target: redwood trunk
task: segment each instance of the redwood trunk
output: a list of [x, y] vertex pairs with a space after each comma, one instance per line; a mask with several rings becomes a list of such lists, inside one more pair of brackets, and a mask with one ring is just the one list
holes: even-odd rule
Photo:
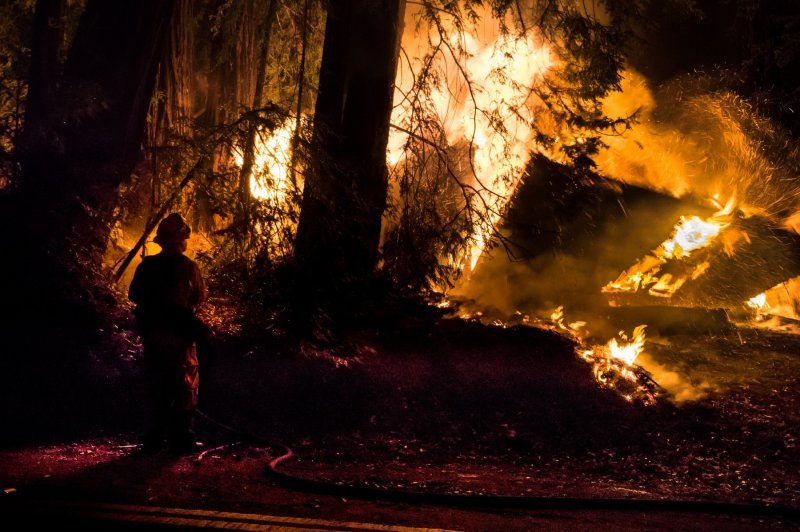
[[[128, 178], [139, 156], [146, 114], [153, 93], [156, 64], [172, 12], [173, 0], [89, 0], [83, 14], [58, 87], [46, 142], [35, 143], [24, 155], [20, 186], [13, 198], [0, 208], [1, 230], [8, 255], [14, 259], [0, 263], [0, 288], [8, 300], [0, 312], [9, 311], [9, 315], [0, 321], [0, 327], [30, 345], [44, 339], [43, 333], [84, 346], [94, 338], [108, 316], [101, 315], [114, 299], [95, 279], [109, 231], [109, 223], [117, 203], [119, 184]], [[42, 351], [41, 356], [62, 354]]]
[[67, 240], [75, 241], [88, 252], [102, 252], [109, 230], [108, 225], [116, 202], [119, 185], [128, 178], [139, 157], [146, 115], [154, 89], [156, 67], [164, 42], [173, 8], [173, 0], [144, 0], [117, 2], [88, 0], [66, 63], [55, 106], [59, 114], [55, 131], [56, 141], [39, 146], [23, 160], [22, 200], [31, 210], [31, 228], [44, 245], [57, 245]]
[[55, 110], [56, 93], [61, 67], [61, 49], [64, 36], [64, 19], [66, 7], [66, 0], [38, 0], [35, 9], [31, 51], [31, 64], [28, 82], [28, 92], [25, 108], [24, 136], [22, 150], [27, 151], [34, 150], [36, 145], [47, 142], [46, 137], [52, 126], [52, 116]]
[[314, 115], [311, 170], [306, 179], [296, 242], [295, 257], [310, 286], [321, 289], [346, 279], [361, 280], [369, 278], [377, 265], [381, 219], [386, 203], [388, 174], [386, 164], [386, 150], [405, 0], [354, 0], [329, 2], [317, 101]]

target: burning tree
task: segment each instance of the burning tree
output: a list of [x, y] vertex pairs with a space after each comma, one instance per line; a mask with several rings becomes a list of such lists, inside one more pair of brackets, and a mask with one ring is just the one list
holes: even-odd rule
[[[376, 265], [398, 286], [418, 291], [448, 285], [465, 269], [472, 270], [484, 249], [505, 238], [496, 229], [523, 173], [532, 152], [566, 163], [580, 171], [590, 168], [602, 135], [626, 127], [631, 116], [605, 117], [599, 101], [617, 86], [624, 58], [623, 45], [630, 36], [630, 12], [610, 4], [603, 9], [587, 10], [569, 3], [449, 3], [427, 2], [410, 8], [373, 11], [365, 5], [342, 7], [332, 3], [325, 34], [319, 92], [313, 123], [303, 117], [302, 110], [314, 104], [315, 93], [303, 100], [304, 56], [314, 57], [314, 48], [303, 33], [296, 110], [280, 116], [269, 120], [232, 143], [233, 162], [228, 171], [239, 175], [238, 186], [226, 176], [224, 164], [196, 187], [217, 206], [213, 210], [225, 218], [232, 213], [231, 204], [246, 206], [247, 217], [233, 216], [234, 223], [217, 232], [216, 249], [222, 249], [244, 231], [267, 245], [247, 249], [236, 246], [225, 256], [236, 263], [244, 254], [278, 262], [293, 251], [307, 279], [300, 284], [315, 291], [346, 278], [363, 281], [373, 276]], [[368, 87], [390, 87], [397, 60], [393, 111], [384, 114], [370, 98], [355, 97]], [[241, 190], [248, 190], [254, 201], [245, 200]], [[296, 5], [297, 13], [306, 13], [306, 4]], [[325, 278], [319, 278], [318, 266], [324, 264]], [[384, 28], [378, 37], [368, 28]], [[478, 32], [478, 21], [490, 30]], [[365, 28], [362, 36], [351, 28]]]
[[[483, 251], [504, 237], [497, 229], [532, 152], [564, 163], [581, 172], [593, 167], [592, 157], [602, 145], [602, 135], [619, 134], [634, 116], [605, 116], [601, 100], [620, 85], [625, 43], [630, 37], [631, 5], [611, 2], [590, 9], [570, 2], [424, 2], [408, 10], [405, 19], [408, 28], [402, 41], [391, 116], [386, 91], [394, 75], [401, 10], [395, 6], [374, 12], [359, 4], [346, 9], [330, 4], [311, 152], [312, 170], [307, 176], [294, 256], [306, 274], [305, 286], [331, 287], [343, 279], [370, 279], [380, 259], [384, 271], [396, 285], [416, 291], [448, 285], [465, 270], [473, 270]], [[374, 36], [369, 28], [381, 28], [381, 37]], [[372, 65], [365, 76], [361, 62]], [[385, 174], [387, 159], [391, 170], [388, 180]]]
[[386, 267], [400, 284], [414, 287], [447, 286], [465, 270], [472, 271], [484, 250], [506, 239], [497, 228], [533, 154], [568, 165], [580, 174], [594, 167], [593, 156], [603, 144], [603, 135], [617, 135], [630, 124], [635, 115], [606, 116], [601, 100], [619, 87], [626, 43], [632, 38], [631, 21], [637, 16], [638, 2], [601, 2], [588, 7], [572, 2], [491, 2], [442, 3], [426, 2], [414, 13], [418, 32], [406, 38], [398, 77], [388, 157], [393, 173], [392, 210], [386, 215], [384, 253]]
[[[57, 137], [38, 145], [34, 134], [22, 154], [23, 174], [18, 183], [20, 205], [33, 205], [32, 213], [59, 213], [37, 218], [49, 242], [72, 241], [93, 251], [90, 261], [96, 265], [114, 221], [157, 215], [175, 197], [179, 209], [192, 212], [193, 224], [209, 236], [213, 267], [234, 266], [246, 274], [254, 263], [273, 265], [293, 255], [312, 295], [348, 278], [363, 283], [379, 269], [399, 287], [417, 292], [448, 285], [464, 271], [473, 269], [484, 250], [507, 238], [497, 228], [533, 154], [565, 164], [579, 173], [589, 170], [605, 135], [620, 133], [634, 117], [605, 115], [600, 101], [619, 86], [626, 45], [640, 4], [615, 0], [585, 5], [570, 1], [426, 1], [405, 9], [404, 2], [329, 3], [325, 32], [321, 31], [323, 9], [319, 2], [267, 0], [190, 2], [182, 0], [121, 7], [88, 2], [58, 85], [56, 108], [74, 108], [84, 114], [53, 130]], [[39, 91], [31, 77], [32, 99], [28, 129], [34, 131], [37, 120], [54, 118], [36, 108], [50, 97], [53, 80], [47, 78]], [[53, 57], [51, 41], [43, 38], [39, 58]], [[39, 7], [57, 12], [64, 4], [42, 0]], [[137, 47], [122, 46], [119, 36], [129, 34]], [[146, 146], [144, 165], [140, 149], [143, 132]], [[67, 227], [77, 227], [80, 234], [65, 236]], [[39, 73], [57, 72], [43, 63]], [[93, 52], [104, 49], [103, 61]]]

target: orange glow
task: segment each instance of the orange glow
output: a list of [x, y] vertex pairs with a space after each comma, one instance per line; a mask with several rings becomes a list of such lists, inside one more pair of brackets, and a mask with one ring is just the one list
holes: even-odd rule
[[[790, 230], [800, 233], [800, 189], [793, 173], [797, 163], [797, 154], [792, 155], [786, 147], [792, 145], [779, 128], [763, 117], [744, 99], [732, 92], [700, 90], [692, 84], [692, 78], [674, 82], [657, 96], [652, 93], [644, 77], [632, 70], [625, 70], [620, 91], [610, 94], [603, 102], [604, 111], [611, 116], [627, 116], [637, 112], [637, 124], [618, 135], [612, 135], [604, 139], [607, 146], [595, 158], [600, 173], [678, 198], [690, 196], [720, 210], [725, 198], [737, 196], [737, 208], [748, 215], [759, 214]], [[700, 74], [694, 83], [703, 84], [704, 78]], [[683, 90], [682, 83], [687, 83], [689, 89]]]
[[[621, 273], [619, 277], [602, 288], [603, 293], [635, 293], [646, 290], [649, 295], [662, 298], [668, 298], [675, 294], [686, 281], [698, 279], [710, 268], [710, 262], [702, 261], [680, 275], [661, 272], [663, 265], [672, 260], [684, 260], [691, 256], [695, 251], [711, 245], [730, 224], [729, 219], [733, 203], [729, 202], [726, 207], [709, 218], [704, 220], [696, 216], [681, 217], [670, 237], [649, 254], [642, 258], [632, 267]], [[733, 246], [740, 238], [734, 240], [728, 239], [723, 242], [726, 251], [733, 253]]]
[[790, 328], [793, 333], [797, 330], [797, 323], [800, 319], [800, 277], [795, 277], [779, 284], [751, 298], [744, 303], [744, 307], [753, 315], [753, 319], [760, 327], [774, 328], [782, 330], [788, 330], [780, 322], [781, 318], [795, 323], [795, 327]]
[[[281, 126], [270, 132], [259, 131], [256, 136], [253, 170], [249, 178], [251, 195], [256, 199], [278, 205], [285, 202], [292, 186], [289, 177], [291, 161], [291, 145], [295, 127], [295, 119], [288, 118]], [[241, 152], [235, 152], [234, 157], [237, 166], [241, 167], [243, 163], [243, 157]]]
[[[534, 147], [532, 122], [534, 117], [531, 86], [543, 77], [554, 63], [551, 51], [531, 32], [524, 36], [501, 33], [496, 20], [487, 13], [481, 28], [459, 33], [451, 20], [442, 19], [451, 38], [445, 43], [434, 29], [428, 28], [429, 34], [420, 36], [405, 35], [403, 43], [404, 54], [412, 59], [401, 62], [396, 81], [395, 104], [391, 119], [392, 124], [401, 125], [408, 122], [412, 114], [412, 103], [406, 95], [414, 93], [416, 76], [423, 68], [427, 55], [434, 47], [445, 51], [434, 56], [429, 68], [435, 79], [432, 91], [415, 95], [414, 104], [420, 105], [419, 98], [424, 100], [423, 104], [432, 111], [443, 130], [447, 146], [454, 146], [466, 142], [470, 148], [469, 175], [463, 184], [474, 191], [469, 201], [474, 214], [475, 231], [469, 237], [472, 244], [466, 261], [472, 271], [494, 232], [495, 227], [520, 181], [531, 151]], [[387, 152], [387, 161], [391, 167], [402, 162], [408, 137], [404, 131], [391, 129]]]

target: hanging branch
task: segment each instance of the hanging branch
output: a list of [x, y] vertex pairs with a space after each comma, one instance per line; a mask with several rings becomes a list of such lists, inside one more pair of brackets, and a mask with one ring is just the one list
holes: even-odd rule
[[201, 173], [201, 170], [208, 161], [209, 155], [203, 155], [193, 166], [175, 189], [154, 215], [150, 218], [146, 224], [142, 235], [120, 265], [114, 275], [115, 281], [119, 281], [124, 273], [135, 257], [139, 250], [143, 247], [150, 235], [157, 225], [179, 197], [184, 188]]

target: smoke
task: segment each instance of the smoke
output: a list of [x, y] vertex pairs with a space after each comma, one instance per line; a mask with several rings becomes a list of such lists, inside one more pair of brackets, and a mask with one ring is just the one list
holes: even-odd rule
[[734, 93], [718, 86], [709, 75], [697, 74], [676, 79], [653, 94], [642, 76], [629, 69], [624, 76], [621, 91], [610, 96], [605, 103], [605, 110], [612, 114], [638, 112], [638, 123], [624, 134], [606, 139], [608, 147], [596, 157], [600, 172], [628, 183], [639, 185], [680, 198], [686, 197], [719, 208], [731, 200], [746, 214], [758, 214], [772, 219], [777, 225], [796, 230], [800, 212], [800, 150], [785, 131], [772, 121], [760, 115], [751, 104]]
[[701, 400], [713, 391], [721, 391], [718, 386], [703, 378], [698, 382], [688, 373], [675, 371], [666, 365], [661, 363], [651, 354], [645, 351], [636, 359], [636, 364], [648, 371], [655, 381], [670, 394], [672, 401], [679, 403]]
[[[476, 271], [451, 293], [465, 302], [466, 311], [478, 311], [501, 318], [520, 313], [545, 320], [557, 306], [565, 306], [565, 321], [586, 321], [587, 341], [602, 343], [615, 336], [623, 321], [627, 331], [636, 325], [637, 308], [611, 309], [599, 290], [642, 255], [666, 239], [680, 215], [701, 215], [687, 207], [692, 204], [707, 206], [706, 216], [731, 202], [746, 216], [758, 215], [797, 233], [800, 224], [800, 152], [786, 132], [756, 111], [753, 106], [706, 75], [699, 74], [676, 80], [654, 92], [644, 78], [633, 70], [625, 72], [621, 91], [610, 95], [603, 104], [609, 116], [636, 115], [636, 122], [626, 132], [605, 138], [607, 146], [596, 158], [599, 174], [685, 201], [666, 204], [648, 198], [636, 205], [619, 205], [625, 216], [584, 220], [591, 230], [553, 226], [553, 231], [573, 231], [569, 245], [552, 247], [524, 260], [513, 260], [498, 249], [480, 262]], [[635, 362], [652, 374], [653, 378], [670, 393], [674, 402], [695, 401], [718, 389], [711, 381], [674, 361], [663, 358], [663, 349], [646, 349]], [[800, 283], [791, 280], [766, 293], [786, 317], [796, 316]], [[554, 179], [550, 176], [533, 173], [528, 179]], [[582, 217], [582, 205], [576, 204], [574, 217]], [[518, 201], [513, 208], [527, 208]], [[659, 335], [657, 326], [647, 329]]]

